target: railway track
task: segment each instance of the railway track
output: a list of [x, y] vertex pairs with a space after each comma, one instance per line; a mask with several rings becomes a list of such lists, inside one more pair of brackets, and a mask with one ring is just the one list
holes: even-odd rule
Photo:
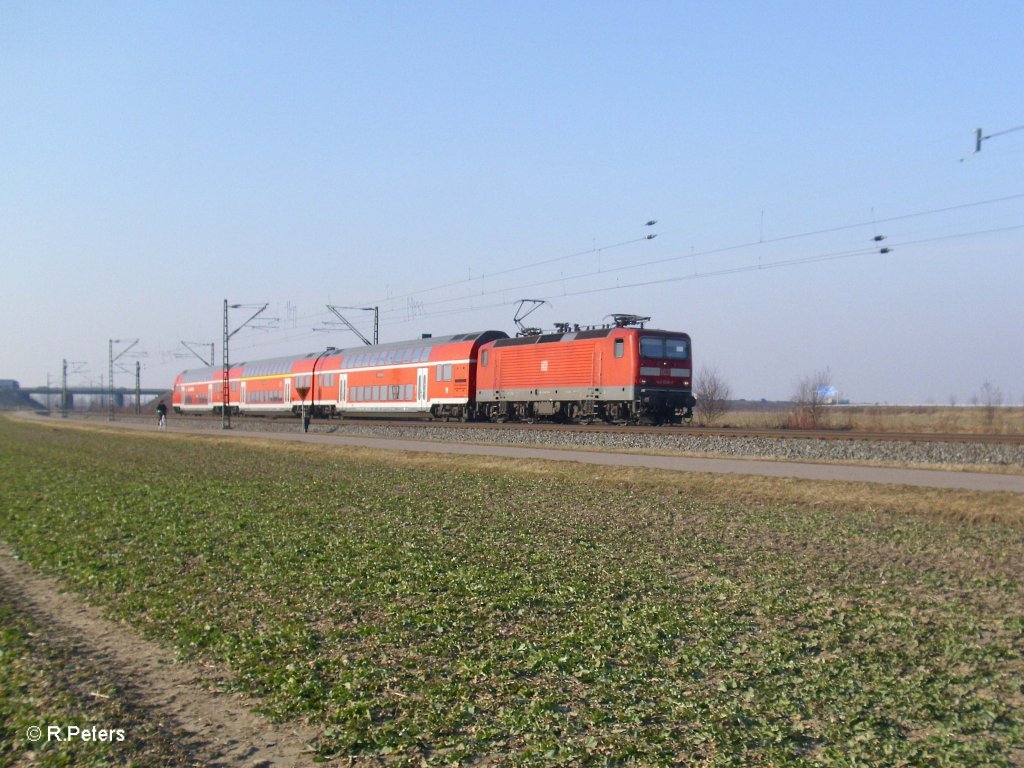
[[[388, 418], [367, 418], [347, 416], [341, 419], [332, 419], [330, 423], [364, 426], [399, 426], [409, 428], [438, 426], [469, 431], [520, 429], [542, 431], [693, 437], [703, 437], [799, 440], [919, 442], [954, 443], [974, 443], [998, 445], [1024, 445], [1024, 434], [935, 433], [844, 430], [828, 429], [814, 430], [722, 428], [687, 426], [645, 426], [610, 424], [557, 424], [546, 422], [509, 422], [503, 423], [446, 421], [437, 419], [400, 417]], [[254, 424], [273, 422], [298, 422], [297, 418], [288, 416], [272, 417], [233, 416], [231, 421]], [[179, 419], [212, 420], [220, 417], [193, 415], [175, 417]], [[313, 424], [325, 424], [325, 420], [315, 419]]]

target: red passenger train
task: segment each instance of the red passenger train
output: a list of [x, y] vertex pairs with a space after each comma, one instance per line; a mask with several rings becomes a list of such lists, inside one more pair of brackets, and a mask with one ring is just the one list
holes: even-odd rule
[[[500, 421], [545, 418], [563, 421], [594, 420], [661, 423], [689, 419], [696, 401], [692, 393], [692, 361], [690, 337], [685, 333], [619, 326], [511, 338], [501, 331], [487, 331], [322, 352], [235, 364], [229, 369], [228, 406], [233, 414], [299, 414], [305, 406], [320, 416], [385, 413], [427, 414], [436, 418]], [[175, 380], [172, 401], [177, 413], [221, 413], [223, 406], [223, 368], [209, 367], [182, 372]]]

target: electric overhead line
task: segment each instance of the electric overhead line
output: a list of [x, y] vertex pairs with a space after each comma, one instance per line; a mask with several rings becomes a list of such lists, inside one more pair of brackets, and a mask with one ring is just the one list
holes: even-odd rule
[[[1023, 193], [1002, 197], [899, 215], [882, 219], [877, 219], [770, 238], [754, 240], [710, 250], [631, 265], [617, 269], [629, 269], [652, 265], [674, 260], [721, 253], [739, 249], [832, 233], [868, 226], [894, 222], [907, 219], [950, 212], [958, 210], [1004, 202], [1024, 197]], [[399, 294], [378, 300], [377, 305], [397, 300], [457, 286], [464, 285], [558, 262], [602, 252], [650, 240], [658, 235], [649, 234], [644, 236], [604, 246], [593, 248], [503, 269]], [[405, 307], [382, 310], [386, 315], [406, 312]], [[1023, 128], [1022, 126], [985, 137], [989, 138]], [[534, 287], [535, 283], [518, 286], [514, 289]], [[613, 268], [583, 274], [595, 274], [599, 271], [608, 272], [617, 270]], [[652, 226], [658, 222], [653, 219], [644, 226]], [[556, 280], [568, 279], [560, 277]]]
[[[1003, 203], [1024, 198], [1024, 192], [1011, 195], [901, 214], [880, 219], [874, 219], [784, 235], [764, 240], [749, 241], [725, 246], [608, 268], [499, 288], [464, 296], [441, 299], [423, 303], [416, 315], [417, 319], [432, 318], [507, 306], [510, 301], [490, 302], [435, 311], [423, 311], [428, 308], [458, 302], [475, 301], [481, 298], [498, 294], [516, 292], [540, 286], [653, 266], [710, 255], [717, 255], [740, 250], [851, 230]], [[687, 275], [668, 278], [647, 283], [665, 282], [787, 266], [876, 253], [876, 249], [856, 250], [831, 254], [811, 256]], [[483, 278], [506, 274], [643, 241], [646, 237], [543, 260], [469, 279], [464, 279], [391, 297], [397, 299], [469, 283]], [[624, 285], [618, 283], [610, 286], [553, 294], [544, 298], [551, 299], [635, 287], [642, 284], [635, 283]], [[406, 312], [406, 308], [380, 309], [381, 320], [385, 326], [395, 326], [407, 321], [392, 319]], [[1017, 229], [1009, 227], [999, 229], [953, 235], [909, 242], [902, 245], [914, 245], [946, 239]], [[244, 347], [250, 349], [278, 344], [280, 339], [271, 339], [264, 342], [258, 342]], [[311, 332], [289, 336], [293, 339], [312, 338], [315, 334]]]
[[[601, 274], [609, 274], [665, 264], [671, 262], [711, 255], [718, 255], [734, 251], [871, 226], [879, 225], [1014, 200], [1024, 198], [1024, 193], [1013, 195], [883, 218], [780, 236], [764, 240], [750, 241], [697, 252], [676, 255], [614, 267], [543, 279], [527, 283], [491, 289], [475, 293], [472, 297], [458, 296], [422, 303], [421, 308], [466, 301], [467, 298], [477, 298], [509, 292], [517, 292], [555, 283], [581, 279]], [[385, 317], [401, 313], [402, 309], [384, 310]], [[436, 316], [436, 313], [421, 312], [418, 316]]]
[[[654, 239], [657, 234], [648, 234], [640, 237], [600, 247], [595, 246], [589, 249], [525, 264], [496, 271], [483, 273], [477, 276], [412, 291], [388, 297], [377, 303], [410, 297], [424, 293], [500, 276], [561, 261], [602, 252]], [[652, 218], [644, 226], [652, 226], [658, 222]]]
[[643, 287], [670, 282], [677, 282], [692, 279], [732, 274], [776, 268], [878, 254], [887, 254], [896, 248], [903, 248], [955, 239], [1024, 229], [1023, 224], [934, 237], [902, 242], [890, 247], [860, 249], [784, 260], [753, 265], [746, 265], [708, 272], [664, 278], [621, 285], [576, 291], [565, 295], [572, 296], [583, 295], [611, 290]]
[[[684, 275], [666, 276], [651, 280], [576, 290], [537, 298], [536, 301], [546, 301], [559, 298], [587, 295], [617, 290], [622, 290], [696, 279], [727, 275], [857, 257], [891, 253], [894, 249], [933, 243], [941, 241], [1024, 229], [1024, 225], [1013, 225], [998, 228], [946, 235], [903, 242], [882, 248], [874, 247], [855, 249], [783, 260], [774, 262], [764, 262]], [[473, 307], [465, 307], [426, 313], [421, 317], [428, 318], [442, 317], [449, 315], [506, 307], [515, 302], [498, 301]]]

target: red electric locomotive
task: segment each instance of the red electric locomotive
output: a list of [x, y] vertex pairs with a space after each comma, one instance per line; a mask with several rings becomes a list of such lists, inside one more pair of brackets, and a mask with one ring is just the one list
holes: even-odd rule
[[481, 418], [501, 420], [543, 417], [569, 421], [586, 420], [672, 422], [691, 418], [696, 401], [692, 393], [692, 363], [690, 338], [686, 333], [620, 326], [497, 340], [481, 346], [477, 377], [476, 414]]

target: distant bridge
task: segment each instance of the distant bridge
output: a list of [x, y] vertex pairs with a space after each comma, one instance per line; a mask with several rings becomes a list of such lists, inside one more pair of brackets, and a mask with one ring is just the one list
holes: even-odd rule
[[[134, 388], [118, 387], [113, 390], [114, 396], [134, 396], [137, 392], [141, 395], [147, 395], [157, 396], [171, 391], [165, 387], [161, 388], [141, 388], [137, 390]], [[109, 396], [111, 392], [110, 388], [93, 386], [70, 386], [65, 390], [70, 394], [105, 396]], [[32, 395], [61, 395], [64, 390], [60, 387], [52, 386], [42, 386], [29, 388], [21, 387], [19, 391]]]
[[61, 398], [67, 392], [67, 408], [74, 408], [74, 399], [75, 395], [101, 397], [108, 398], [113, 395], [115, 407], [121, 407], [133, 400], [136, 395], [150, 397], [157, 397], [171, 392], [166, 388], [151, 388], [117, 387], [112, 390], [108, 387], [90, 386], [68, 386], [66, 390], [58, 386], [18, 387], [16, 381], [12, 388], [15, 392], [28, 396]]

